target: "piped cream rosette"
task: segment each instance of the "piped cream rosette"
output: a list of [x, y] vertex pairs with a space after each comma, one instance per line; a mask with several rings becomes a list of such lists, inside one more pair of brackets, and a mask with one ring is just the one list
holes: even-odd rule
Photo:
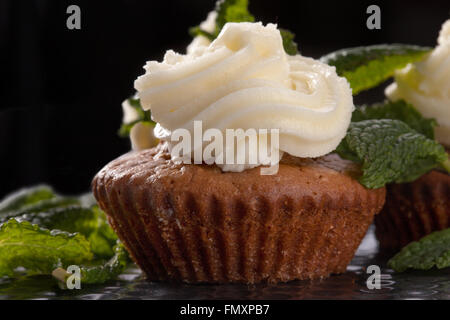
[[410, 103], [421, 113], [426, 117], [437, 119], [438, 125], [435, 129], [436, 139], [450, 148], [450, 20], [447, 20], [442, 27], [438, 40], [438, 46], [422, 61], [412, 64], [396, 72], [395, 77], [395, 82], [386, 88], [386, 95], [391, 100], [403, 99]]
[[[260, 23], [227, 23], [217, 38], [207, 46], [202, 44], [195, 48], [191, 47], [188, 54], [182, 55], [169, 50], [166, 54], [162, 62], [148, 61], [144, 68], [146, 73], [134, 82], [144, 110], [151, 110], [153, 120], [158, 123], [155, 133], [157, 137], [170, 142], [170, 136], [173, 131], [180, 128], [188, 129], [194, 137], [194, 121], [202, 121], [203, 132], [209, 129], [217, 129], [225, 135], [226, 129], [279, 129], [279, 143], [277, 152], [286, 152], [297, 157], [316, 157], [324, 155], [334, 150], [345, 135], [351, 119], [351, 114], [354, 108], [350, 86], [347, 81], [336, 74], [335, 68], [313, 59], [298, 55], [290, 56], [285, 53], [280, 34], [275, 25], [271, 24], [264, 26]], [[241, 171], [247, 168], [265, 164], [260, 162], [229, 165], [218, 162], [220, 154], [216, 154], [214, 159], [208, 159], [208, 163], [214, 162], [225, 171]], [[192, 143], [192, 149], [186, 155], [191, 156], [196, 152]], [[235, 154], [247, 152], [236, 147]], [[269, 141], [268, 137], [258, 136], [258, 140], [264, 138]], [[240, 145], [246, 147], [248, 143]]]

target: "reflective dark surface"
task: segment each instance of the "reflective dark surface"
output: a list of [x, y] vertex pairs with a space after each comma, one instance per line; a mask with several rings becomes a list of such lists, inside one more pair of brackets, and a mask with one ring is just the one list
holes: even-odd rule
[[[61, 290], [50, 277], [44, 276], [30, 277], [17, 280], [0, 280], [0, 299], [450, 299], [450, 268], [442, 270], [432, 270], [425, 272], [410, 272], [398, 274], [385, 267], [386, 259], [381, 257], [378, 251], [378, 247], [372, 227], [363, 241], [345, 274], [335, 276], [319, 281], [296, 281], [284, 284], [270, 285], [265, 284], [252, 286], [242, 285], [192, 285], [149, 282], [142, 278], [140, 271], [134, 267], [130, 268], [116, 281], [105, 285], [86, 287], [79, 290]], [[373, 264], [381, 266], [381, 289], [368, 290], [366, 283], [367, 279], [370, 275], [365, 271], [368, 266]]]

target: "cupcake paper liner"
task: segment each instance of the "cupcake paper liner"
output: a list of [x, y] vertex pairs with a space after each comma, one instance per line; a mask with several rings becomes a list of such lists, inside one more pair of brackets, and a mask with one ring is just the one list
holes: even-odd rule
[[418, 240], [424, 236], [434, 231], [445, 229], [450, 227], [450, 175], [436, 171], [432, 171], [411, 183], [397, 184], [388, 185], [385, 205], [381, 212], [375, 217], [376, 235], [382, 248], [387, 251], [397, 251], [409, 243]]

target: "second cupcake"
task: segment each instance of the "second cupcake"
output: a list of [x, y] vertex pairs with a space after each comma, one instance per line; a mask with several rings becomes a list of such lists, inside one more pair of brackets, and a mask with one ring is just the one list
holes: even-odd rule
[[[381, 214], [375, 219], [376, 227], [376, 233], [382, 247], [393, 251], [398, 250], [407, 244], [420, 238], [434, 231], [450, 228], [450, 174], [434, 170], [409, 183], [387, 185], [387, 191], [386, 204]], [[424, 117], [435, 118], [437, 122], [435, 133], [436, 139], [447, 148], [447, 153], [450, 153], [450, 56], [450, 19], [443, 24], [438, 41], [438, 46], [422, 61], [414, 64], [410, 64], [405, 68], [396, 72], [395, 82], [386, 89], [386, 95], [392, 100], [403, 99], [412, 104]]]

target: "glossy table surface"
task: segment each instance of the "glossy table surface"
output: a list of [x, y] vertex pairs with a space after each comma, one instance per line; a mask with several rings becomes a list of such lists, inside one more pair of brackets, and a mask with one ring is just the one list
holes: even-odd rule
[[[104, 285], [89, 286], [83, 287], [79, 290], [60, 290], [54, 280], [47, 276], [26, 277], [18, 280], [4, 279], [0, 280], [0, 299], [450, 299], [450, 268], [423, 272], [416, 271], [399, 274], [385, 267], [387, 258], [380, 258], [373, 228], [371, 227], [345, 273], [341, 275], [335, 275], [323, 280], [311, 281], [297, 281], [273, 285], [265, 284], [249, 286], [245, 285], [201, 285], [171, 284], [145, 281], [137, 267], [131, 267], [117, 280]], [[370, 274], [366, 273], [366, 268], [371, 265], [379, 265], [381, 269], [381, 289], [368, 289], [366, 282]]]

